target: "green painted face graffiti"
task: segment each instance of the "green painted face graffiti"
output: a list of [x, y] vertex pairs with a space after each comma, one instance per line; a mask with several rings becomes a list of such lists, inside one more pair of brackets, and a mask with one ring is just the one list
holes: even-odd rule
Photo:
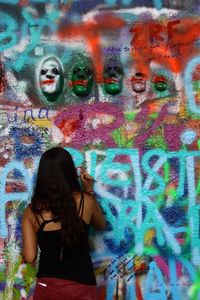
[[78, 65], [73, 68], [72, 77], [71, 76], [72, 85], [72, 89], [75, 94], [79, 97], [83, 97], [87, 96], [91, 93], [93, 84], [93, 73], [91, 69], [85, 64], [81, 65]]
[[114, 61], [109, 61], [111, 62], [107, 63], [104, 69], [104, 86], [106, 93], [107, 93], [111, 95], [116, 95], [120, 93], [122, 89], [123, 74], [124, 74], [123, 70], [120, 64]]
[[154, 86], [157, 91], [162, 92], [166, 90], [167, 88], [167, 82], [166, 78], [162, 75], [158, 76], [156, 76], [153, 81], [154, 82]]

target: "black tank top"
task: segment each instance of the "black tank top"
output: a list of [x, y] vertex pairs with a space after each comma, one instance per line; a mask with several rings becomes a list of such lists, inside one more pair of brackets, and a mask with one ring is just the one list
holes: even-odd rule
[[[93, 268], [92, 262], [90, 254], [90, 249], [88, 241], [78, 243], [77, 245], [71, 247], [69, 246], [61, 246], [61, 229], [49, 231], [44, 231], [43, 229], [47, 223], [58, 221], [54, 219], [50, 220], [46, 220], [41, 216], [43, 220], [42, 224], [40, 224], [36, 216], [35, 216], [40, 226], [37, 235], [40, 251], [39, 268], [37, 274], [37, 278], [45, 277], [49, 277], [60, 278], [77, 282], [82, 283], [88, 285], [96, 285], [96, 281], [94, 273]], [[80, 201], [80, 205], [78, 210], [78, 214], [81, 218], [87, 234], [89, 230], [89, 224], [85, 223], [82, 217], [84, 205], [84, 199], [83, 194]]]

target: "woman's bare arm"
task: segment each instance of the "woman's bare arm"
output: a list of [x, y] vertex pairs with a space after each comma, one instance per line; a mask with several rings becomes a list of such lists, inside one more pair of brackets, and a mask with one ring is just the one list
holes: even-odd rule
[[90, 223], [95, 229], [100, 230], [105, 230], [106, 226], [106, 220], [102, 210], [100, 206], [96, 200], [94, 196], [89, 196], [93, 198], [92, 201], [92, 214]]
[[33, 225], [33, 214], [29, 206], [25, 209], [22, 220], [22, 228], [23, 246], [22, 255], [25, 261], [29, 263], [33, 263], [36, 259], [37, 255], [37, 235], [35, 229]]
[[85, 203], [91, 203], [91, 207], [90, 205], [91, 210], [90, 219], [90, 223], [95, 229], [100, 230], [104, 230], [106, 227], [106, 220], [101, 208], [95, 198], [94, 194], [92, 194], [93, 192], [93, 186], [95, 181], [94, 181], [93, 177], [86, 172], [84, 171], [83, 170], [80, 176], [81, 181], [83, 190], [84, 191], [86, 195], [86, 199]]

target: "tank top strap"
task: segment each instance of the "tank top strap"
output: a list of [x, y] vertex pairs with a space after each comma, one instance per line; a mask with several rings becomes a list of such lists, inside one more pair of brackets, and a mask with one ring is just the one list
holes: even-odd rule
[[51, 222], [55, 222], [55, 219], [49, 220], [44, 220], [44, 219], [43, 217], [43, 222], [41, 223], [39, 228], [37, 232], [41, 232], [44, 228], [46, 225], [47, 224]]
[[84, 207], [84, 195], [81, 191], [81, 197], [79, 206], [78, 211], [78, 215], [82, 218]]

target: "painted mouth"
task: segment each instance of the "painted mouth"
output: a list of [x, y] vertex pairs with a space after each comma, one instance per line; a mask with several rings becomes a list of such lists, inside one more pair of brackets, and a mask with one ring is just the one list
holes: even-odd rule
[[103, 81], [107, 84], [118, 84], [118, 80], [114, 78], [107, 78]]
[[41, 85], [50, 85], [56, 82], [55, 81], [54, 79], [50, 79], [48, 80], [43, 80], [41, 83]]
[[141, 84], [145, 81], [143, 79], [133, 78], [131, 80], [132, 85], [133, 84]]
[[73, 87], [74, 85], [77, 86], [82, 86], [87, 87], [88, 81], [86, 80], [76, 80], [74, 81], [73, 82]]
[[155, 83], [166, 83], [167, 81], [164, 76], [156, 76], [153, 81]]

